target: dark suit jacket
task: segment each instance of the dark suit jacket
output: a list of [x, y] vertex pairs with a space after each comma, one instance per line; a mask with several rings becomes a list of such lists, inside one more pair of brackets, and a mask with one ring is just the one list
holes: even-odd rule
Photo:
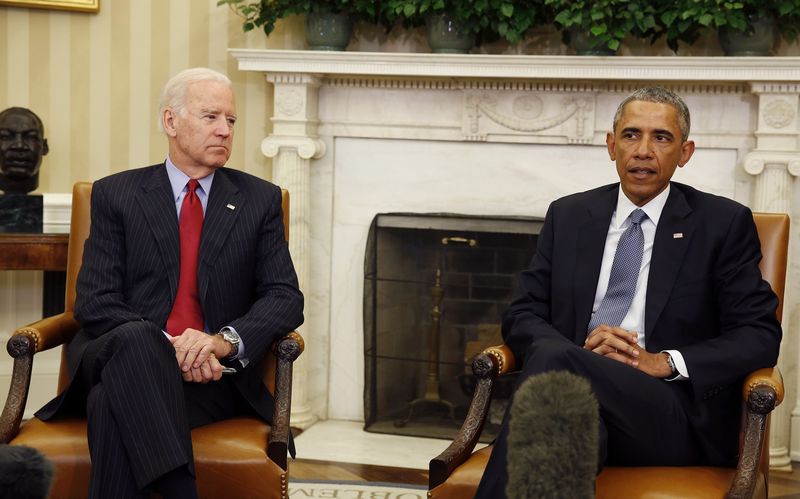
[[[198, 284], [205, 322], [211, 332], [227, 325], [234, 327], [244, 342], [250, 365], [236, 379], [236, 386], [264, 417], [271, 419], [272, 400], [264, 401], [259, 369], [254, 368], [274, 341], [302, 324], [303, 299], [284, 237], [280, 188], [236, 169], [221, 168], [216, 171], [206, 209], [199, 251]], [[82, 327], [67, 351], [73, 377], [88, 342], [129, 321], [150, 321], [163, 330], [176, 295], [179, 275], [179, 227], [174, 199], [164, 163], [109, 176], [94, 183], [91, 202], [91, 231], [85, 245], [83, 261], [77, 284], [75, 316]], [[38, 416], [48, 418], [58, 407], [46, 406]]]
[[[709, 464], [729, 464], [735, 456], [741, 402], [740, 389], [743, 376], [756, 369], [775, 365], [782, 333], [776, 317], [777, 298], [762, 278], [758, 265], [761, 258], [759, 241], [750, 210], [731, 200], [702, 192], [674, 181], [656, 231], [646, 295], [645, 322], [646, 349], [650, 352], [672, 349], [680, 350], [686, 362], [691, 379], [670, 384], [680, 395], [704, 448]], [[555, 200], [548, 211], [536, 253], [528, 270], [522, 274], [519, 290], [503, 321], [503, 339], [520, 359], [534, 338], [560, 333], [579, 346], [585, 341], [610, 221], [616, 206], [619, 183]]]

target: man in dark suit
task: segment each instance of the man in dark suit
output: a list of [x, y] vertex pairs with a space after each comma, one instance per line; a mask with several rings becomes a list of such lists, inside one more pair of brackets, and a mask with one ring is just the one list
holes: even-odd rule
[[[776, 364], [782, 331], [776, 318], [777, 298], [759, 273], [760, 245], [750, 210], [736, 202], [669, 181], [677, 168], [686, 165], [695, 150], [689, 139], [690, 114], [682, 98], [663, 88], [644, 88], [633, 93], [620, 104], [606, 143], [621, 182], [559, 199], [550, 205], [531, 266], [522, 275], [516, 296], [503, 318], [503, 339], [522, 363], [521, 380], [546, 371], [567, 370], [587, 379], [599, 403], [599, 469], [604, 465], [735, 465], [740, 414], [740, 384], [747, 372]], [[506, 495], [506, 422], [496, 442], [476, 497], [498, 499]], [[638, 240], [637, 252], [628, 251], [630, 240]]]
[[190, 428], [243, 414], [257, 414], [270, 421], [273, 402], [255, 367], [273, 342], [302, 323], [303, 300], [284, 238], [280, 188], [261, 179], [224, 167], [230, 155], [236, 114], [230, 79], [204, 67], [179, 73], [166, 84], [161, 99], [160, 122], [170, 144], [166, 162], [113, 175], [93, 183], [91, 206], [91, 227], [78, 280], [75, 316], [82, 328], [69, 346], [68, 359], [74, 380], [66, 392], [36, 414], [43, 420], [85, 404], [92, 464], [90, 497], [132, 497], [158, 490], [164, 497], [196, 497]]

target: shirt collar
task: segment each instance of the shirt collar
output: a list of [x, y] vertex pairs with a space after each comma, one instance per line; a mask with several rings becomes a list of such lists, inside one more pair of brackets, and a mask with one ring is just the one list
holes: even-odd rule
[[648, 218], [657, 226], [662, 212], [667, 200], [670, 190], [670, 184], [667, 184], [666, 188], [655, 197], [643, 206], [637, 206], [623, 193], [621, 185], [618, 190], [618, 197], [614, 219], [614, 223], [615, 227], [620, 228], [634, 210], [640, 208], [646, 213]]
[[[190, 178], [173, 163], [168, 154], [165, 161], [167, 172], [173, 193], [173, 198], [176, 202], [183, 191]], [[212, 185], [215, 172], [213, 171], [205, 177], [198, 179], [198, 182], [203, 193], [208, 197]]]

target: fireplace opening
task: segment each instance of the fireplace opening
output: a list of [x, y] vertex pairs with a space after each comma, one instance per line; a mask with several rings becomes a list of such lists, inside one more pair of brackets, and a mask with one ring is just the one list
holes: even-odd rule
[[[470, 365], [472, 358], [486, 347], [501, 342], [500, 327], [501, 315], [509, 303], [520, 272], [527, 267], [534, 252], [543, 220], [529, 217], [482, 217], [446, 214], [420, 214], [388, 213], [375, 216], [368, 235], [364, 268], [365, 430], [375, 432], [451, 439], [464, 421], [474, 387]], [[490, 415], [480, 440], [489, 442], [496, 435], [510, 395], [513, 380], [504, 380], [495, 387]]]

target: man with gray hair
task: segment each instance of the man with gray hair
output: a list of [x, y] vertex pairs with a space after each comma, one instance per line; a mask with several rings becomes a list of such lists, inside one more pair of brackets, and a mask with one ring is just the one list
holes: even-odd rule
[[[652, 87], [636, 90], [620, 104], [606, 139], [609, 158], [615, 162], [620, 182], [555, 200], [549, 208], [530, 267], [522, 273], [515, 297], [503, 318], [503, 339], [523, 365], [519, 383], [534, 375], [563, 369], [588, 380], [599, 407], [598, 470], [605, 464], [639, 466], [736, 465], [741, 403], [740, 386], [747, 372], [776, 364], [782, 332], [776, 317], [777, 298], [757, 267], [761, 258], [759, 241], [751, 211], [737, 202], [709, 194], [670, 180], [677, 168], [685, 166], [695, 152], [694, 142], [689, 139], [690, 115], [682, 98], [665, 88]], [[499, 499], [518, 485], [507, 482], [507, 425], [505, 421], [475, 497]], [[551, 484], [571, 477], [549, 476]]]
[[168, 155], [163, 163], [115, 174], [95, 182], [92, 189], [91, 226], [78, 279], [75, 317], [82, 328], [68, 347], [68, 361], [73, 380], [68, 389], [36, 414], [45, 420], [75, 411], [86, 411], [92, 467], [89, 498], [135, 497], [155, 491], [166, 497], [197, 497], [190, 429], [240, 415], [255, 414], [270, 422], [273, 402], [255, 367], [275, 340], [302, 324], [303, 300], [284, 237], [280, 188], [264, 180], [226, 167], [231, 151], [236, 113], [231, 83], [226, 76], [206, 68], [193, 68], [180, 73], [167, 82], [161, 98], [159, 125], [168, 138]]

